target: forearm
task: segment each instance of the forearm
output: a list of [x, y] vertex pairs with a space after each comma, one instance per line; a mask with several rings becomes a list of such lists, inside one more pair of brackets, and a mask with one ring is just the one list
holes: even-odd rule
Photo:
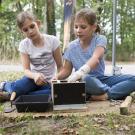
[[61, 66], [57, 66], [57, 73], [61, 72], [63, 67], [63, 65], [59, 65]]
[[86, 63], [91, 69], [91, 70], [95, 69], [98, 65], [100, 60], [104, 55], [105, 49], [102, 47], [97, 47], [94, 52], [92, 56]]
[[91, 59], [86, 62], [86, 66], [87, 64], [91, 69], [92, 70], [96, 68], [99, 63], [99, 59], [96, 57], [92, 57]]
[[61, 70], [57, 75], [56, 78], [59, 80], [63, 80], [67, 78], [67, 77], [72, 73], [65, 70]]

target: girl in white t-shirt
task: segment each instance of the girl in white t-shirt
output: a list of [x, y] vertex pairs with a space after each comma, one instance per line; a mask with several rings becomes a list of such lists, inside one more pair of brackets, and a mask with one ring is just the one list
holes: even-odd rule
[[17, 15], [17, 23], [20, 30], [26, 38], [21, 41], [19, 47], [19, 49], [21, 56], [22, 65], [24, 70], [24, 77], [20, 79], [13, 82], [2, 82], [1, 84], [1, 93], [3, 92], [2, 91], [6, 91], [10, 94], [9, 95], [13, 92], [15, 92], [17, 96], [27, 94], [50, 94], [51, 92], [50, 81], [54, 76], [56, 72], [56, 68], [59, 71], [62, 66], [62, 58], [59, 46], [60, 42], [56, 37], [51, 35], [43, 34], [39, 31], [39, 28], [41, 24], [39, 20], [31, 13], [26, 11], [24, 11]]

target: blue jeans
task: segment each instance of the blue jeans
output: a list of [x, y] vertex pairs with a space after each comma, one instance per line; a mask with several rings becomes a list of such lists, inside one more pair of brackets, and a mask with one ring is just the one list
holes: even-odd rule
[[6, 82], [4, 86], [4, 91], [6, 91], [10, 93], [10, 95], [13, 91], [16, 92], [17, 97], [18, 96], [27, 94], [31, 95], [40, 94], [51, 94], [51, 88], [50, 84], [47, 84], [43, 86], [39, 86], [35, 84], [34, 80], [29, 78], [25, 76], [24, 77], [18, 80], [11, 82]]
[[90, 94], [91, 95], [100, 95], [106, 93], [108, 94], [108, 98], [111, 99], [118, 100], [119, 98], [119, 100], [124, 98], [130, 94], [131, 92], [135, 91], [135, 76], [131, 75], [119, 75], [107, 76], [103, 76], [95, 77], [90, 75], [86, 75], [83, 79], [86, 83], [86, 93]]

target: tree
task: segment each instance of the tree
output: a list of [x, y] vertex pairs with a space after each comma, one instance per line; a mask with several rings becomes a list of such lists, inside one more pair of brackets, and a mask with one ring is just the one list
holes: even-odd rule
[[49, 34], [56, 35], [55, 22], [55, 11], [54, 0], [47, 0], [47, 13], [46, 11], [47, 17], [47, 33]]

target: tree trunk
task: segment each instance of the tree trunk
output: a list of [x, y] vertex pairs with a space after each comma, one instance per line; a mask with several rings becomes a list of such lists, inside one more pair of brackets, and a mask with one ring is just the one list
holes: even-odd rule
[[47, 0], [47, 10], [46, 15], [47, 13], [46, 17], [47, 15], [47, 33], [51, 35], [56, 35], [55, 22], [55, 11], [54, 0]]

